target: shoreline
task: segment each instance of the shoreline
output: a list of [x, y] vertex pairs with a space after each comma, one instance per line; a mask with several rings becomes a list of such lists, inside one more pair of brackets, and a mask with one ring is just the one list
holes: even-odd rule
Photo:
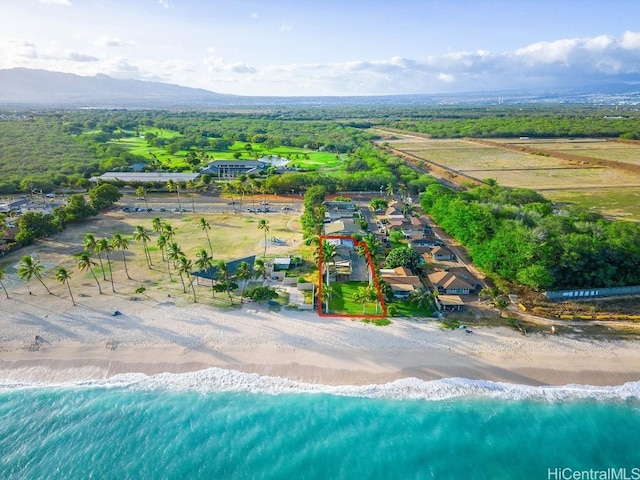
[[[633, 341], [600, 341], [542, 334], [525, 336], [504, 327], [482, 327], [467, 335], [463, 330], [442, 330], [437, 322], [427, 320], [393, 319], [391, 325], [381, 327], [357, 321], [318, 316], [314, 313], [284, 310], [276, 314], [250, 304], [241, 310], [222, 311], [200, 304], [177, 305], [172, 301], [149, 299], [134, 301], [120, 295], [106, 295], [84, 298], [77, 308], [61, 297], [17, 295], [1, 303], [8, 313], [0, 321], [0, 381], [32, 383], [64, 383], [88, 380], [105, 380], [119, 374], [138, 373], [147, 375], [194, 372], [213, 367], [319, 385], [379, 385], [407, 378], [430, 380], [460, 378], [533, 386], [574, 384], [600, 386], [613, 386], [640, 380], [640, 351]], [[115, 310], [121, 311], [122, 315], [112, 316]], [[41, 340], [34, 343], [36, 334]]]

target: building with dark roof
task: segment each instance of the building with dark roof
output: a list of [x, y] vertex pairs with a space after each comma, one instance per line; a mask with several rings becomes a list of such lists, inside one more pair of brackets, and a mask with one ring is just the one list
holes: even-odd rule
[[121, 181], [127, 183], [133, 182], [148, 183], [154, 182], [165, 183], [171, 180], [174, 182], [184, 182], [193, 181], [201, 174], [197, 173], [184, 173], [162, 172], [107, 172], [98, 177], [92, 177], [90, 181], [95, 182], [100, 180], [108, 182], [111, 181]]
[[[239, 266], [243, 262], [247, 262], [252, 271], [254, 266], [256, 255], [246, 257], [226, 262], [230, 277], [235, 277]], [[219, 280], [219, 269], [216, 264], [208, 269], [202, 270], [196, 272], [192, 272], [192, 275], [196, 277], [210, 280], [215, 281]]]
[[235, 178], [240, 175], [252, 173], [257, 173], [267, 168], [267, 163], [257, 160], [216, 160], [209, 163], [205, 168], [201, 170], [201, 174], [208, 174], [221, 179]]

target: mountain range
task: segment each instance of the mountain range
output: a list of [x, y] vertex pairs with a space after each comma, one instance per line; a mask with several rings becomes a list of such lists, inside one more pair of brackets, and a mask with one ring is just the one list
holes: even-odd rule
[[205, 90], [157, 82], [117, 79], [101, 74], [90, 77], [52, 71], [20, 68], [0, 70], [0, 106], [31, 106], [38, 107], [51, 106], [107, 108], [146, 108], [197, 107], [235, 105], [383, 105], [492, 104], [499, 103], [511, 104], [550, 103], [579, 103], [613, 105], [623, 104], [640, 105], [640, 87], [637, 83], [621, 84], [598, 84], [553, 91], [524, 91], [520, 90], [419, 95], [392, 95], [349, 97], [257, 97], [222, 94]]
[[11, 105], [29, 104], [38, 105], [88, 105], [92, 106], [169, 105], [209, 103], [227, 103], [235, 96], [220, 94], [201, 89], [197, 89], [156, 82], [117, 79], [101, 74], [89, 77], [66, 73], [20, 68], [0, 70], [0, 104]]

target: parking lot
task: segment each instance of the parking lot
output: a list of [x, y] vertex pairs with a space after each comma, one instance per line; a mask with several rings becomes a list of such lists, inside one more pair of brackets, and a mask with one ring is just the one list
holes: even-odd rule
[[293, 213], [300, 212], [302, 208], [302, 199], [297, 197], [281, 197], [271, 195], [249, 196], [239, 199], [235, 199], [191, 193], [181, 194], [179, 202], [176, 195], [164, 194], [150, 194], [143, 198], [130, 193], [125, 193], [119, 203], [123, 212], [131, 213], [152, 213], [156, 212], [165, 213], [171, 212], [176, 213], [184, 212], [195, 213], [245, 213], [249, 214], [280, 213]]

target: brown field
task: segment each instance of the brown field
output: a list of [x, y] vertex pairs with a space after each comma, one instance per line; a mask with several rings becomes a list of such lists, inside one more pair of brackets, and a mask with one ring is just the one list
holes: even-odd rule
[[[463, 140], [439, 140], [417, 137], [404, 137], [395, 134], [396, 139], [387, 140], [391, 147], [408, 153], [480, 180], [492, 178], [503, 186], [535, 189], [555, 201], [578, 203], [587, 208], [591, 208], [613, 218], [636, 220], [640, 219], [637, 194], [640, 190], [640, 175], [607, 167], [587, 165], [551, 157], [508, 150]], [[509, 140], [499, 139], [495, 142], [515, 144], [528, 144], [540, 149], [562, 151], [573, 148], [572, 153], [588, 156], [592, 152], [597, 152], [600, 158], [631, 162], [640, 149], [629, 144], [596, 140]]]
[[495, 139], [497, 142], [514, 145], [531, 146], [545, 150], [578, 155], [633, 164], [640, 165], [640, 142], [638, 145], [599, 139], [534, 139], [525, 141], [517, 139]]
[[[157, 234], [150, 231], [154, 214], [128, 214], [117, 210], [101, 215], [82, 225], [70, 227], [60, 234], [14, 252], [3, 258], [1, 263], [7, 266], [7, 276], [4, 282], [9, 288], [14, 287], [24, 289], [24, 282], [15, 276], [15, 269], [22, 256], [35, 253], [39, 261], [46, 267], [44, 281], [54, 294], [68, 298], [67, 288], [55, 281], [55, 270], [62, 266], [72, 272], [71, 287], [77, 300], [98, 294], [96, 283], [90, 273], [78, 270], [76, 255], [83, 251], [83, 238], [86, 233], [93, 233], [97, 239], [119, 233], [129, 240], [129, 249], [125, 252], [131, 280], [127, 279], [124, 269], [121, 251], [114, 251], [110, 256], [112, 264], [115, 287], [119, 294], [132, 294], [142, 285], [151, 292], [169, 293], [175, 298], [183, 297], [185, 301], [191, 301], [191, 296], [183, 293], [181, 281], [176, 274], [171, 282], [167, 272], [167, 263], [162, 261], [161, 254], [156, 245]], [[264, 249], [264, 231], [257, 228], [259, 219], [266, 218], [269, 222], [268, 238], [275, 237], [284, 241], [284, 246], [267, 245], [267, 258], [292, 253], [302, 244], [298, 216], [293, 214], [271, 214], [267, 215], [239, 214], [193, 214], [164, 213], [162, 219], [176, 229], [176, 240], [189, 260], [195, 263], [197, 251], [208, 246], [205, 234], [197, 225], [199, 218], [204, 217], [211, 225], [210, 235], [214, 253], [214, 261], [221, 260], [229, 261], [240, 257], [252, 255], [262, 256]], [[149, 243], [154, 269], [147, 269], [142, 243], [132, 241], [130, 235], [137, 225], [144, 225], [150, 232], [151, 239]], [[98, 264], [95, 271], [104, 292], [111, 292], [111, 283], [103, 280], [98, 259], [93, 257]], [[37, 292], [44, 289], [35, 278], [30, 281], [30, 290]], [[211, 299], [210, 290], [203, 286], [197, 289], [198, 294]]]

